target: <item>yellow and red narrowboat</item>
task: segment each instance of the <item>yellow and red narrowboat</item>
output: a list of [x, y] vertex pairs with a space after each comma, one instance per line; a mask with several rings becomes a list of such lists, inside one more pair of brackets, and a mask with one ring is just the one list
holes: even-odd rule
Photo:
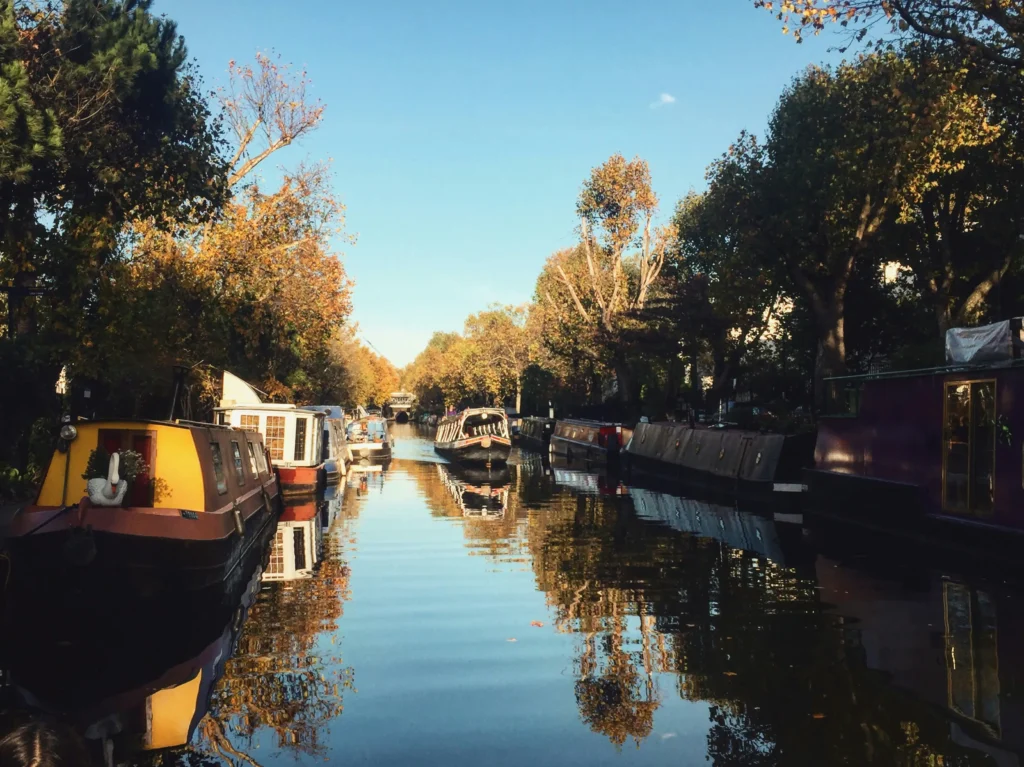
[[[8, 531], [13, 579], [37, 579], [48, 573], [63, 576], [90, 573], [142, 575], [149, 588], [173, 587], [200, 588], [222, 581], [277, 513], [280, 502], [278, 484], [259, 434], [210, 424], [128, 420], [66, 423], [36, 500], [15, 516]], [[135, 475], [126, 470], [133, 461]]]

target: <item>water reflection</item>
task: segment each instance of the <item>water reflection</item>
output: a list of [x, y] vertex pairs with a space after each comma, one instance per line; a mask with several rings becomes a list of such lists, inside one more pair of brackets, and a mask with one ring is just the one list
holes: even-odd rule
[[[803, 537], [799, 529], [731, 508], [623, 485], [608, 477], [523, 456], [502, 473], [475, 472], [421, 459], [427, 449], [406, 436], [389, 468], [354, 471], [331, 501], [289, 506], [259, 560], [217, 601], [118, 610], [98, 623], [35, 623], [30, 615], [17, 615], [4, 660], [19, 704], [67, 716], [95, 743], [112, 742], [117, 763], [272, 765], [356, 762], [387, 764], [574, 762], [593, 764], [709, 763], [713, 765], [1018, 765], [1024, 748], [1023, 590], [907, 561], [878, 560]], [[189, 744], [145, 757], [139, 750]]]

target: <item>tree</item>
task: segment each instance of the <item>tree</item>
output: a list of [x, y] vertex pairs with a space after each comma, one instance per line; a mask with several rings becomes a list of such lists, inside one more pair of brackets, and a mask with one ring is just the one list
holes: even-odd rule
[[[617, 153], [602, 165], [593, 169], [576, 203], [581, 223], [581, 251], [585, 260], [586, 273], [569, 276], [562, 258], [549, 260], [549, 264], [569, 295], [569, 311], [575, 311], [584, 324], [592, 327], [595, 336], [601, 345], [609, 349], [621, 397], [626, 404], [635, 402], [638, 395], [626, 353], [618, 339], [625, 314], [643, 309], [664, 264], [666, 247], [671, 235], [670, 227], [654, 228], [653, 220], [658, 208], [658, 199], [651, 186], [650, 172], [647, 163], [639, 157], [629, 161]], [[628, 252], [632, 248], [638, 249], [627, 261]]]
[[819, 330], [816, 380], [829, 376], [846, 372], [845, 307], [847, 286], [856, 263], [872, 257], [882, 224], [906, 213], [934, 183], [934, 178], [956, 166], [955, 150], [987, 144], [999, 131], [987, 121], [983, 101], [961, 88], [963, 73], [950, 72], [930, 58], [878, 53], [834, 69], [811, 68], [786, 90], [771, 119], [768, 139], [763, 148], [750, 141], [740, 142], [712, 171], [712, 175], [735, 172], [750, 175], [757, 190], [745, 215], [759, 226], [766, 250], [763, 263], [780, 265], [811, 306]]
[[529, 321], [529, 305], [515, 306], [496, 306], [467, 318], [465, 325], [465, 335], [479, 346], [489, 367], [495, 368], [500, 382], [500, 390], [510, 389], [514, 392], [516, 403], [516, 412], [521, 412], [524, 373], [536, 357], [537, 340], [531, 336], [531, 327]]
[[914, 35], [956, 45], [962, 52], [971, 54], [1013, 71], [1019, 71], [1024, 65], [1024, 7], [1016, 0], [754, 0], [754, 5], [768, 10], [784, 23], [784, 32], [792, 31], [798, 42], [807, 31], [817, 34], [830, 24], [856, 29], [855, 39], [864, 39], [874, 28], [881, 27], [881, 35]]
[[0, 5], [3, 68], [13, 88], [2, 97], [22, 147], [11, 155], [0, 185], [0, 271], [13, 287], [9, 333], [34, 334], [39, 322], [34, 302], [25, 298], [37, 290], [49, 291], [53, 328], [64, 338], [73, 337], [78, 318], [88, 309], [100, 268], [116, 249], [122, 225], [135, 219], [172, 217], [176, 220], [207, 217], [225, 196], [225, 167], [219, 135], [187, 64], [187, 53], [173, 23], [150, 13], [151, 0], [73, 0], [41, 5], [4, 0]]

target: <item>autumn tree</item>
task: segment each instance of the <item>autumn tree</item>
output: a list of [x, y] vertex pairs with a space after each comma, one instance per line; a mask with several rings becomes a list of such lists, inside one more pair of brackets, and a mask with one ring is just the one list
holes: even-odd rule
[[[648, 164], [639, 158], [628, 161], [619, 153], [594, 170], [585, 182], [577, 203], [577, 213], [580, 217], [581, 249], [557, 252], [545, 266], [569, 297], [564, 310], [574, 314], [601, 348], [607, 351], [623, 402], [634, 403], [638, 396], [626, 349], [621, 342], [621, 333], [629, 313], [643, 310], [662, 269], [671, 232], [670, 227], [655, 228], [654, 220], [658, 207], [658, 199], [652, 188]], [[567, 263], [567, 256], [582, 255], [584, 269]]]
[[537, 356], [537, 339], [530, 333], [533, 328], [529, 322], [529, 306], [496, 306], [471, 316], [465, 321], [465, 336], [478, 346], [488, 367], [494, 368], [502, 394], [508, 388], [515, 394], [516, 412], [521, 412], [524, 373]]
[[1, 453], [24, 467], [31, 419], [49, 415], [55, 422], [59, 404], [52, 391], [67, 354], [87, 345], [83, 326], [95, 316], [103, 269], [118, 250], [124, 225], [138, 217], [191, 222], [206, 220], [225, 198], [227, 170], [218, 131], [174, 23], [151, 12], [152, 0], [64, 0], [42, 3], [1, 0], [0, 7], [0, 302], [5, 310], [5, 339], [0, 345], [0, 394], [25, 406], [0, 415]]
[[1016, 0], [755, 0], [754, 5], [772, 12], [799, 41], [808, 32], [817, 34], [832, 24], [852, 31], [856, 39], [861, 40], [870, 35], [883, 41], [895, 37], [918, 36], [956, 46], [963, 52], [1016, 72], [1024, 68], [1024, 6]]
[[999, 131], [987, 121], [983, 102], [961, 88], [957, 76], [928, 60], [893, 54], [867, 56], [834, 69], [811, 68], [786, 90], [770, 121], [769, 137], [763, 146], [749, 140], [738, 143], [710, 171], [712, 179], [727, 173], [747, 178], [756, 193], [744, 198], [744, 217], [759, 229], [764, 265], [779, 265], [813, 310], [818, 330], [817, 379], [846, 372], [845, 315], [847, 288], [856, 263], [873, 257], [882, 225], [903, 215], [932, 186], [935, 177], [955, 167], [957, 150], [986, 144]]

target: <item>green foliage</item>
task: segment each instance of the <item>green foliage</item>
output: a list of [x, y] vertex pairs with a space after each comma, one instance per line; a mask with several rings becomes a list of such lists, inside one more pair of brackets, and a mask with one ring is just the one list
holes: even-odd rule
[[[131, 450], [118, 451], [119, 459], [118, 474], [120, 478], [130, 483], [141, 475], [149, 473], [149, 468], [141, 454]], [[87, 466], [82, 478], [87, 480], [97, 478], [107, 478], [111, 456], [102, 446], [91, 451], [87, 462]]]

